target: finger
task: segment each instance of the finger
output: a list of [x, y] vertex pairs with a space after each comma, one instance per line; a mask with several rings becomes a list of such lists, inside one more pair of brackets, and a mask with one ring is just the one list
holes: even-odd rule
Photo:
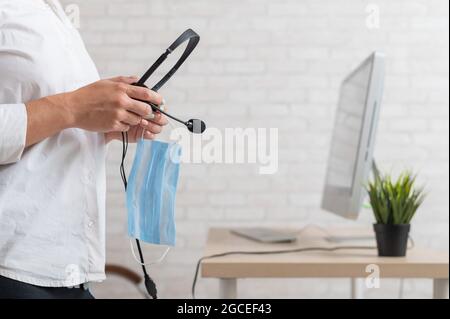
[[138, 77], [134, 76], [117, 76], [119, 77], [110, 78], [109, 80], [114, 82], [118, 82], [130, 84], [136, 83], [139, 80]]
[[127, 89], [127, 95], [132, 98], [138, 100], [145, 101], [159, 105], [161, 104], [163, 99], [161, 95], [149, 89], [144, 87], [134, 86], [130, 85]]
[[158, 134], [162, 132], [163, 127], [157, 124], [151, 123], [150, 121], [144, 128], [148, 131], [154, 134]]
[[158, 125], [163, 126], [167, 125], [168, 124], [168, 120], [167, 117], [160, 113], [154, 113], [154, 118], [150, 121]]
[[140, 123], [139, 124], [140, 127], [139, 130], [145, 129], [149, 124], [149, 121], [145, 119], [141, 119]]
[[132, 99], [131, 98], [129, 102], [125, 107], [128, 111], [136, 114], [141, 117], [148, 119], [152, 119], [153, 118], [153, 114], [152, 107], [146, 103]]
[[152, 140], [156, 137], [155, 136], [152, 132], [146, 131], [144, 133], [144, 138], [147, 139]]
[[133, 126], [140, 124], [142, 120], [142, 118], [134, 113], [126, 111], [124, 111], [120, 118], [120, 121], [125, 124]]

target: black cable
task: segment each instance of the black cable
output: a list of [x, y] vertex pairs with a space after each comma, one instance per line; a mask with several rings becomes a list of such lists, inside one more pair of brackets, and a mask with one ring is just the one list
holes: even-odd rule
[[[203, 257], [199, 259], [197, 263], [193, 282], [192, 287], [192, 296], [195, 300], [195, 288], [198, 276], [200, 265], [203, 260], [207, 259], [239, 254], [255, 255], [278, 254], [298, 252], [313, 251], [334, 251], [348, 249], [348, 250], [371, 249], [377, 249], [377, 247], [371, 246], [339, 246], [335, 247], [314, 247], [298, 248], [289, 250], [267, 251], [234, 251], [217, 254], [212, 255]], [[409, 250], [415, 248], [415, 243], [412, 236], [408, 236], [409, 241], [411, 242], [411, 246], [407, 248]]]
[[121, 132], [122, 138], [122, 154], [120, 168], [120, 172], [121, 176], [124, 186], [125, 192], [127, 188], [127, 181], [124, 164], [128, 148], [128, 133], [126, 132]]
[[354, 250], [377, 249], [373, 246], [340, 246], [336, 247], [310, 247], [291, 249], [285, 250], [263, 251], [233, 251], [216, 254], [203, 257], [199, 259], [197, 263], [193, 281], [192, 286], [192, 296], [195, 300], [195, 289], [197, 281], [200, 265], [203, 260], [213, 258], [222, 257], [232, 255], [258, 255], [277, 254], [292, 253], [296, 252], [319, 251], [328, 251], [326, 252], [341, 250]]

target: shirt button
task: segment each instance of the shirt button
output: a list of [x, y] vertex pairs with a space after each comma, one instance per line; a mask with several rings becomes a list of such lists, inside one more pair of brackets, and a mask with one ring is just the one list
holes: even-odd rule
[[90, 222], [89, 220], [88, 227], [91, 228], [94, 226], [94, 222], [91, 220]]

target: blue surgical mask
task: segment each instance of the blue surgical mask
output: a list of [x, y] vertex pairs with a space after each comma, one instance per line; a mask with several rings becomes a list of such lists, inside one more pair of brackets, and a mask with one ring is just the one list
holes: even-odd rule
[[135, 157], [129, 179], [127, 189], [128, 231], [129, 236], [143, 241], [147, 243], [174, 246], [175, 244], [175, 226], [174, 211], [176, 191], [179, 175], [179, 161], [181, 153], [181, 147], [176, 143], [168, 143], [157, 141], [150, 141], [141, 139], [138, 143]]

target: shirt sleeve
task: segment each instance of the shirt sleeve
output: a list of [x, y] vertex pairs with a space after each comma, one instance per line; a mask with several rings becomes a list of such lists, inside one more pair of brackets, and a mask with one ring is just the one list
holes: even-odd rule
[[23, 50], [23, 41], [21, 37], [17, 36], [16, 23], [11, 22], [7, 8], [0, 0], [0, 166], [17, 162], [21, 159], [25, 146], [27, 126], [27, 114], [24, 102], [30, 99], [24, 99], [23, 92], [28, 89], [23, 87], [23, 82], [21, 81], [30, 69], [29, 65], [31, 62], [30, 55]]
[[0, 165], [9, 164], [19, 161], [25, 148], [25, 144], [27, 129], [27, 111], [24, 104], [0, 104]]
[[27, 124], [27, 114], [25, 104], [0, 104], [0, 165], [13, 163], [19, 161], [25, 148]]

